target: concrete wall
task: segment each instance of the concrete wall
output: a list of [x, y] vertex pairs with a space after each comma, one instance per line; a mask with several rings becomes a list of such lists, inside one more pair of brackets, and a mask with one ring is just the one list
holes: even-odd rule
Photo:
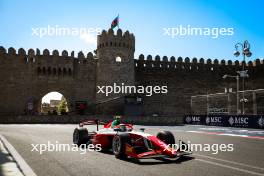
[[[84, 120], [88, 120], [89, 119], [91, 120], [98, 119], [104, 122], [109, 122], [113, 120], [113, 116], [82, 116], [72, 115], [58, 116], [44, 115], [42, 116], [39, 115], [35, 116], [0, 116], [0, 124], [77, 124]], [[130, 123], [140, 125], [178, 125], [183, 124], [183, 118], [181, 117], [150, 117], [152, 116], [144, 117], [140, 116], [134, 117], [123, 116], [122, 118], [122, 122], [125, 123]]]

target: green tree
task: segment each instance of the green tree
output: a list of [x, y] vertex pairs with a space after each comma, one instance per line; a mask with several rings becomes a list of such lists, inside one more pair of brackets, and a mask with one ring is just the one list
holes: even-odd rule
[[62, 115], [66, 114], [68, 111], [67, 102], [64, 96], [62, 96], [62, 97], [59, 104], [57, 108], [59, 113]]

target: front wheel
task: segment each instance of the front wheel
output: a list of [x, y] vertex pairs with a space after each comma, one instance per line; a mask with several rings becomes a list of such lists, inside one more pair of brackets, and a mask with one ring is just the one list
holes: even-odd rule
[[164, 143], [172, 145], [175, 144], [175, 139], [173, 134], [169, 131], [161, 131], [157, 134], [157, 138], [164, 142]]
[[122, 159], [126, 159], [127, 157], [126, 152], [125, 154], [126, 150], [126, 143], [129, 143], [130, 139], [129, 134], [125, 133], [121, 134], [118, 134], [114, 136], [112, 143], [112, 149], [114, 154], [116, 158]]
[[82, 144], [86, 144], [89, 140], [88, 134], [88, 130], [85, 128], [79, 128], [81, 129], [75, 128], [75, 129], [73, 133], [73, 143], [79, 146]]

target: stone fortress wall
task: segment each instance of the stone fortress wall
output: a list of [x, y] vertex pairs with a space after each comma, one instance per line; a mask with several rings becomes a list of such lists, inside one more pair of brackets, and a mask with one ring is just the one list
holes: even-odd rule
[[[89, 104], [104, 100], [107, 98], [113, 98], [121, 95], [111, 95], [108, 97], [96, 93], [96, 85], [111, 85], [115, 82], [131, 85], [154, 85], [168, 86], [168, 94], [155, 94], [149, 97], [145, 96], [142, 97], [142, 102], [137, 109], [141, 115], [150, 115], [154, 114], [170, 116], [178, 116], [191, 113], [190, 102], [193, 95], [210, 93], [223, 92], [225, 87], [232, 87], [234, 91], [236, 87], [236, 81], [231, 79], [223, 80], [222, 78], [224, 74], [236, 75], [236, 71], [242, 70], [242, 63], [238, 61], [233, 62], [230, 60], [205, 59], [173, 57], [148, 56], [140, 55], [136, 60], [134, 56], [135, 46], [135, 36], [127, 31], [123, 33], [120, 28], [115, 35], [114, 30], [110, 29], [108, 31], [104, 31], [97, 37], [97, 49], [94, 54], [90, 52], [85, 56], [83, 52], [79, 52], [76, 58], [73, 51], [70, 55], [65, 49], [61, 54], [57, 50], [51, 51], [46, 49], [42, 52], [38, 49], [34, 50], [30, 49], [26, 52], [22, 47], [17, 51], [13, 48], [8, 48], [0, 47], [0, 110], [0, 114], [22, 114], [27, 112], [29, 107], [29, 103], [32, 104], [32, 111], [39, 112], [41, 98], [46, 94], [52, 91], [57, 91], [63, 94], [66, 98], [68, 102], [70, 110], [75, 110], [75, 101], [85, 101]], [[246, 63], [246, 68], [249, 72], [250, 77], [246, 79], [246, 89], [264, 89], [264, 61], [256, 58], [254, 62], [250, 61]], [[122, 98], [118, 101], [112, 101], [102, 106], [109, 107], [96, 109], [98, 114], [104, 114], [116, 112], [123, 113], [126, 107]], [[116, 61], [117, 56], [121, 58], [121, 62]], [[114, 108], [118, 108], [117, 112]]]
[[9, 48], [7, 52], [5, 48], [1, 47], [0, 50], [0, 76], [1, 80], [0, 89], [1, 89], [0, 96], [1, 99], [0, 104], [0, 114], [23, 114], [27, 109], [28, 102], [33, 103], [33, 111], [39, 111], [41, 98], [46, 94], [52, 91], [58, 91], [66, 97], [69, 103], [70, 111], [74, 106], [73, 102], [79, 100], [84, 100], [95, 101], [95, 91], [96, 60], [93, 59], [93, 53], [88, 53], [87, 57], [80, 51], [76, 59], [73, 52], [70, 56], [67, 51], [63, 51], [60, 56], [58, 50], [55, 50], [51, 53], [46, 48], [41, 55], [39, 50], [35, 51], [31, 49], [26, 52], [22, 48], [17, 51], [13, 48]]
[[[236, 90], [236, 79], [223, 79], [224, 74], [233, 75], [237, 75], [237, 71], [242, 69], [242, 63], [238, 61], [224, 60], [220, 61], [216, 59], [213, 60], [209, 59], [206, 60], [202, 58], [199, 59], [193, 58], [194, 59], [178, 57], [179, 58], [172, 57], [169, 59], [165, 56], [161, 58], [160, 56], [155, 56], [155, 58], [149, 55], [146, 58], [144, 55], [140, 55], [138, 60], [135, 61], [135, 66], [136, 80], [144, 84], [154, 84], [152, 85], [160, 84], [168, 86], [168, 93], [166, 96], [162, 95], [155, 95], [150, 97], [146, 97], [144, 110], [150, 113], [154, 111], [158, 114], [177, 115], [188, 114], [192, 114], [191, 103], [191, 96], [197, 95], [212, 94], [222, 92], [224, 92], [225, 88], [233, 88], [232, 101], [235, 106], [236, 96], [234, 96]], [[248, 70], [249, 78], [245, 78], [245, 90], [263, 89], [264, 85], [264, 65], [263, 60], [257, 59], [254, 62], [250, 61], [246, 64], [245, 69]], [[240, 81], [240, 92], [242, 88], [242, 81]], [[235, 113], [235, 107], [232, 108], [232, 113]], [[242, 93], [240, 93], [240, 97], [242, 97]], [[205, 106], [204, 102], [200, 102]]]

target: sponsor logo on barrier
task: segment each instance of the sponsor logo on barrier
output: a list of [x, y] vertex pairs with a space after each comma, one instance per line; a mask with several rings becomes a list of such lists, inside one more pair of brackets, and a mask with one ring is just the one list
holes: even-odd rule
[[232, 125], [237, 126], [237, 125], [240, 126], [248, 126], [248, 117], [233, 117], [231, 116], [228, 121], [231, 126], [234, 126]]
[[210, 117], [206, 117], [206, 124], [209, 124], [210, 122]]
[[201, 120], [200, 116], [187, 116], [185, 119], [186, 123], [189, 123], [187, 124], [192, 123], [197, 123], [201, 122]]
[[185, 120], [187, 122], [185, 123], [190, 123], [192, 120], [190, 116], [187, 116]]
[[201, 121], [200, 118], [201, 117], [193, 116], [192, 119], [193, 122], [200, 122]]
[[206, 117], [206, 121], [205, 121], [208, 126], [210, 123], [213, 124], [222, 124], [222, 118], [220, 117], [216, 117], [212, 116], [214, 117]]
[[258, 120], [258, 124], [261, 128], [262, 127], [264, 126], [264, 120], [261, 116]]
[[264, 126], [264, 120], [263, 115], [186, 115], [185, 118], [185, 123], [190, 124], [208, 125], [219, 126], [242, 127], [259, 128], [263, 128]]
[[234, 118], [232, 117], [230, 117], [228, 121], [231, 126], [234, 124]]

